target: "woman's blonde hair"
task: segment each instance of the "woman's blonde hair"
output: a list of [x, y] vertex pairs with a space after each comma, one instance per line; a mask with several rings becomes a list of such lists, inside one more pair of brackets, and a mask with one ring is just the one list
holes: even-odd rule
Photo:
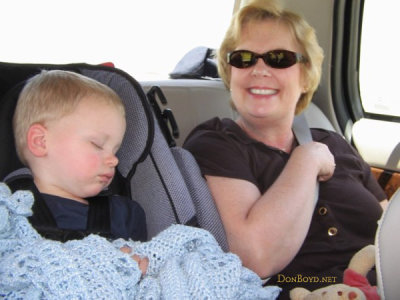
[[217, 54], [218, 70], [219, 74], [227, 88], [230, 89], [231, 66], [227, 62], [227, 54], [235, 50], [240, 40], [242, 27], [251, 21], [276, 20], [287, 25], [292, 32], [296, 40], [303, 50], [303, 54], [307, 60], [306, 64], [302, 64], [302, 76], [306, 91], [301, 95], [296, 107], [296, 114], [301, 113], [309, 104], [314, 93], [318, 87], [320, 81], [323, 57], [323, 49], [319, 46], [314, 29], [299, 15], [284, 9], [277, 0], [254, 0], [248, 2], [233, 16], [232, 20]]
[[[46, 121], [56, 120], [72, 113], [76, 108], [82, 99], [90, 96], [103, 103], [113, 106], [121, 112], [121, 117], [125, 117], [125, 108], [120, 98], [115, 91], [103, 84], [95, 80], [74, 72], [59, 70], [53, 70], [49, 71], [43, 71], [28, 80], [20, 94], [18, 100], [13, 119], [13, 126], [16, 148], [17, 153], [22, 163], [27, 164], [24, 153], [27, 145], [27, 134], [30, 127], [34, 124], [40, 124], [45, 125]], [[95, 105], [93, 108], [95, 114]]]

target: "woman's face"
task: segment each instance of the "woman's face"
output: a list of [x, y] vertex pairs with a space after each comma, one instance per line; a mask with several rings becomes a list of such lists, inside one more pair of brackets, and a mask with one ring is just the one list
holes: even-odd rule
[[[301, 67], [299, 62], [288, 68], [280, 69], [275, 69], [265, 64], [262, 59], [258, 59], [257, 63], [253, 66], [241, 69], [231, 66], [231, 74], [230, 83], [232, 99], [237, 110], [241, 117], [249, 122], [277, 122], [291, 121], [294, 115], [296, 104], [300, 96], [304, 91], [301, 75]], [[262, 54], [271, 50], [282, 49], [291, 51], [301, 53], [301, 48], [296, 41], [288, 27], [284, 24], [274, 20], [252, 21], [243, 26], [241, 38], [235, 50], [249, 50], [258, 54]]]

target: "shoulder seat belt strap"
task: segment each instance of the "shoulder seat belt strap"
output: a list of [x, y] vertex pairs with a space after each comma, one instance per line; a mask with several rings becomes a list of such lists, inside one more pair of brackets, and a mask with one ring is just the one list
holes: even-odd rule
[[[303, 113], [295, 116], [292, 129], [297, 140], [300, 145], [308, 143], [312, 141], [312, 137], [311, 132], [306, 119]], [[315, 198], [315, 204], [317, 203], [319, 195], [319, 183], [316, 179], [316, 186], [314, 200]]]

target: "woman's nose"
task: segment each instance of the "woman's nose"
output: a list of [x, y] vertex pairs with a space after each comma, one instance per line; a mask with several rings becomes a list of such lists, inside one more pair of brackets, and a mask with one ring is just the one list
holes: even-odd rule
[[257, 62], [254, 66], [251, 74], [254, 76], [271, 76], [270, 68], [272, 68], [266, 64], [261, 58], [258, 58]]

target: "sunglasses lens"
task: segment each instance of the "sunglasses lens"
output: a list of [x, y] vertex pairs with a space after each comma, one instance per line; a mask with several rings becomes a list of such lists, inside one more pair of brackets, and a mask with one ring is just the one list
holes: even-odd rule
[[263, 58], [266, 64], [274, 68], [280, 68], [278, 69], [287, 68], [297, 63], [298, 59], [297, 58], [296, 53], [290, 51], [284, 50], [274, 50], [268, 52], [263, 55]]
[[247, 68], [252, 66], [256, 64], [258, 58], [262, 58], [267, 65], [273, 68], [281, 69], [290, 67], [300, 61], [304, 61], [304, 59], [301, 55], [291, 51], [287, 50], [273, 50], [265, 53], [261, 55], [259, 55], [247, 50], [238, 50], [233, 52], [228, 55], [228, 63], [233, 66], [237, 68]]
[[237, 68], [246, 68], [251, 66], [254, 65], [255, 61], [255, 57], [253, 53], [249, 51], [235, 51], [230, 54], [229, 59], [229, 64]]

